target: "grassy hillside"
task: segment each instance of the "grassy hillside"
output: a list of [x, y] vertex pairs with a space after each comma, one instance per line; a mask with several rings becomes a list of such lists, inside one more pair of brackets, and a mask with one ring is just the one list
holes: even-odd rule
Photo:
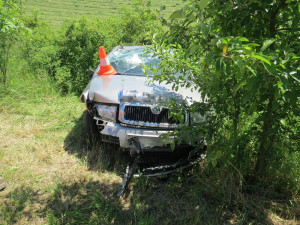
[[[131, 0], [70, 0], [24, 0], [22, 6], [25, 12], [25, 15], [31, 15], [35, 9], [41, 14], [41, 18], [51, 24], [56, 25], [61, 25], [65, 20], [76, 17], [84, 15], [90, 17], [104, 17], [113, 16], [119, 13], [119, 9], [123, 7], [131, 5]], [[151, 9], [159, 9], [163, 6], [167, 7], [166, 8], [163, 14], [167, 16], [175, 10], [180, 8], [183, 4], [183, 0], [176, 0], [172, 1], [166, 0], [151, 0]]]

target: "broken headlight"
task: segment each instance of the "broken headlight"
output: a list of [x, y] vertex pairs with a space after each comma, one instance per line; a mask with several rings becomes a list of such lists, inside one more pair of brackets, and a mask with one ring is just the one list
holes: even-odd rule
[[96, 104], [95, 107], [96, 108], [101, 120], [113, 122], [116, 122], [117, 108], [117, 106], [104, 105]]

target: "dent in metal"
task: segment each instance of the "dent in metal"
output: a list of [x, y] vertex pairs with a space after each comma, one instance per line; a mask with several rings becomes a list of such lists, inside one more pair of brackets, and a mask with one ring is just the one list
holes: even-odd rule
[[[181, 87], [175, 92], [172, 88], [172, 84], [168, 84], [164, 82], [159, 83], [155, 82], [150, 84], [151, 79], [147, 78], [140, 69], [133, 70], [127, 68], [128, 64], [132, 65], [132, 66], [141, 68], [141, 62], [147, 64], [153, 64], [152, 54], [144, 54], [143, 52], [145, 48], [140, 46], [118, 46], [111, 51], [108, 55], [111, 64], [116, 63], [115, 68], [120, 75], [97, 75], [96, 71], [98, 71], [100, 67], [98, 66], [90, 82], [89, 92], [90, 100], [92, 101], [117, 104], [121, 102], [138, 102], [165, 103], [169, 103], [171, 99], [176, 99], [179, 101], [185, 100], [189, 105], [195, 101], [201, 101], [201, 93], [196, 91], [192, 93], [192, 88], [187, 88]], [[127, 72], [130, 70], [131, 73]]]
[[[119, 113], [118, 118], [120, 122], [149, 128], [145, 129], [125, 127], [117, 123], [107, 122], [109, 123], [101, 123], [101, 119], [97, 118], [97, 123], [104, 127], [101, 132], [103, 134], [119, 137], [121, 147], [128, 148], [127, 139], [134, 136], [139, 136], [140, 141], [143, 148], [149, 148], [163, 145], [159, 136], [162, 134], [167, 133], [167, 128], [175, 128], [179, 126], [177, 124], [159, 123], [159, 124], [143, 122], [144, 121], [125, 121], [123, 112], [126, 104], [132, 104], [149, 106], [152, 110], [153, 113], [158, 112], [162, 107], [166, 107], [174, 98], [177, 101], [184, 101], [189, 105], [196, 101], [201, 103], [201, 93], [197, 92], [192, 92], [192, 90], [187, 88], [181, 87], [175, 92], [172, 88], [172, 84], [167, 84], [166, 82], [156, 83], [150, 83], [148, 78], [142, 74], [128, 75], [128, 69], [123, 66], [126, 70], [123, 75], [106, 75], [98, 76], [99, 65], [86, 88], [81, 95], [80, 100], [86, 103], [88, 101], [95, 103], [119, 105]], [[122, 66], [121, 60], [130, 61], [129, 63], [138, 63], [142, 56], [140, 53], [143, 47], [137, 46], [122, 47], [118, 46], [107, 55], [111, 62], [118, 63], [118, 66]], [[133, 50], [139, 54], [130, 56], [125, 54], [123, 59], [119, 60], [118, 55], [121, 49], [129, 52]], [[150, 130], [153, 128], [158, 128], [166, 128], [165, 131]], [[130, 71], [138, 72], [131, 67]], [[188, 119], [186, 115], [186, 124]]]
[[201, 94], [197, 92], [193, 92], [184, 88], [179, 88], [177, 92], [173, 91], [171, 84], [167, 84], [163, 82], [158, 85], [154, 84], [148, 84], [149, 81], [148, 78], [139, 76], [117, 75], [112, 75], [100, 76], [96, 75], [98, 76], [94, 76], [90, 82], [89, 92], [90, 100], [96, 102], [118, 104], [122, 102], [148, 102], [154, 104], [154, 103], [166, 105], [170, 103], [171, 99], [175, 99], [178, 101], [186, 101], [188, 105], [192, 104], [195, 101], [201, 102]]

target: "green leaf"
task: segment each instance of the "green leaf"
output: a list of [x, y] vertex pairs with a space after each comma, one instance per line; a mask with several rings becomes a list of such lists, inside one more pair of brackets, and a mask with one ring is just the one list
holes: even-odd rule
[[244, 63], [242, 59], [240, 57], [236, 56], [233, 58], [235, 64], [238, 66], [241, 71], [245, 70], [244, 69]]
[[247, 38], [243, 37], [239, 37], [235, 39], [238, 41], [243, 42], [249, 42], [249, 40]]
[[267, 71], [272, 75], [277, 76], [278, 74], [276, 70], [276, 69], [275, 65], [269, 65], [265, 63], [263, 63], [264, 66]]
[[207, 37], [209, 33], [210, 28], [203, 22], [201, 22], [200, 28], [202, 33], [205, 38], [207, 38]]
[[243, 45], [245, 46], [252, 47], [250, 48], [261, 46], [259, 44], [253, 43], [248, 43]]
[[236, 85], [235, 86], [233, 89], [233, 95], [235, 96], [237, 91], [243, 86], [246, 84], [246, 80], [242, 80]]
[[290, 84], [289, 79], [289, 77], [287, 73], [280, 74], [281, 76], [280, 77], [280, 81], [284, 84], [282, 85], [286, 88], [289, 88]]
[[280, 105], [278, 101], [274, 101], [272, 104], [272, 110], [275, 111], [277, 110]]
[[205, 58], [205, 62], [204, 60], [205, 64], [206, 65], [210, 65], [214, 59], [215, 55], [213, 52], [212, 52], [208, 53], [208, 54]]
[[216, 62], [215, 67], [217, 72], [221, 72], [223, 61], [223, 57], [222, 57], [216, 60]]
[[151, 6], [151, 1], [148, 1], [146, 6], [149, 7]]
[[173, 142], [170, 142], [170, 146], [173, 151], [175, 148], [175, 141], [171, 141]]
[[186, 17], [187, 20], [192, 21], [196, 20], [196, 16], [192, 13], [189, 13]]
[[221, 38], [222, 44], [227, 45], [228, 43], [228, 42], [227, 38]]
[[287, 124], [285, 119], [280, 119], [280, 123], [284, 126], [288, 125]]
[[250, 70], [251, 74], [252, 72], [256, 77], [257, 74], [255, 69], [248, 65], [245, 66]]
[[267, 49], [273, 42], [274, 44], [275, 39], [271, 39], [269, 40], [265, 40], [261, 49], [261, 51], [263, 51]]
[[266, 57], [261, 55], [262, 54], [252, 54], [252, 58], [253, 57], [262, 61], [268, 64], [269, 65], [271, 65], [271, 63]]
[[178, 10], [171, 14], [171, 16], [169, 18], [171, 19], [184, 18], [186, 14], [184, 9], [180, 9], [182, 10]]
[[214, 158], [211, 162], [213, 167], [216, 167], [217, 163], [217, 160], [215, 159]]
[[168, 18], [172, 19], [181, 18], [182, 17], [181, 14], [181, 10], [178, 10], [174, 12], [170, 15], [170, 17]]
[[200, 0], [199, 6], [201, 10], [202, 10], [208, 5], [209, 1], [210, 0]]
[[256, 76], [254, 77], [253, 77], [249, 80], [248, 81], [246, 84], [248, 86], [246, 86], [248, 91], [245, 93], [242, 99], [242, 103], [245, 103], [251, 99], [257, 92], [258, 88], [260, 85], [260, 77]]
[[186, 52], [187, 52], [186, 55], [186, 57], [188, 57], [192, 55], [198, 50], [202, 47], [201, 46], [197, 44], [192, 44], [194, 45], [190, 45], [192, 46], [188, 48]]
[[299, 74], [298, 76], [296, 71], [292, 71], [294, 72], [290, 72], [289, 75], [298, 82], [300, 82], [300, 79]]

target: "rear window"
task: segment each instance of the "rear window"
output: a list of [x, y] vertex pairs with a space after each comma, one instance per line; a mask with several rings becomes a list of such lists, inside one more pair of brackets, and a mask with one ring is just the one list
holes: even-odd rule
[[[144, 72], [143, 71], [143, 65], [149, 65], [157, 67], [159, 63], [159, 62], [158, 58], [154, 57], [152, 53], [147, 53], [145, 52], [145, 48], [125, 48], [123, 49], [117, 49], [110, 54], [109, 55], [109, 59], [111, 64], [119, 74], [124, 75], [132, 75], [145, 76]], [[146, 73], [151, 76], [154, 75], [149, 72]]]

